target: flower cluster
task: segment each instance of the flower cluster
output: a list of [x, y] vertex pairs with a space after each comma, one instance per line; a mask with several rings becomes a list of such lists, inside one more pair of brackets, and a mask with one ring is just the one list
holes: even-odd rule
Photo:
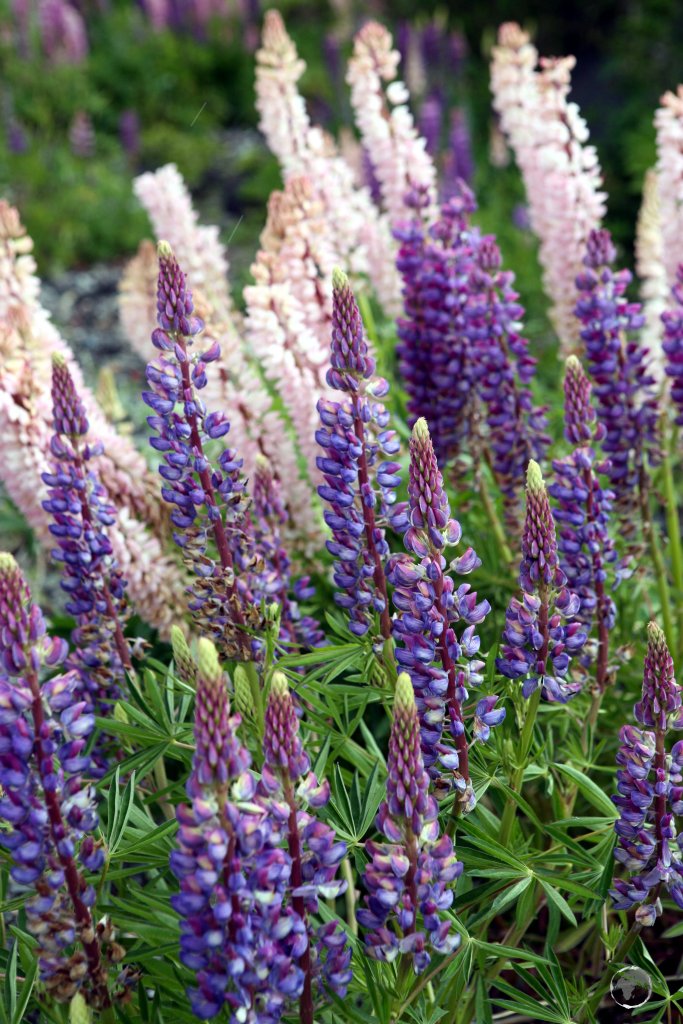
[[347, 884], [336, 879], [340, 863], [346, 853], [346, 845], [336, 840], [334, 831], [309, 812], [327, 804], [330, 794], [329, 783], [320, 783], [310, 768], [310, 762], [299, 736], [299, 720], [284, 674], [274, 672], [265, 715], [263, 744], [265, 760], [259, 790], [265, 805], [287, 831], [288, 850], [291, 859], [290, 904], [306, 926], [309, 944], [299, 962], [305, 976], [301, 1000], [302, 1021], [314, 1018], [307, 1008], [313, 1006], [313, 980], [321, 974], [330, 989], [343, 999], [351, 978], [351, 951], [344, 932], [332, 922], [317, 926], [310, 917], [318, 912], [318, 900], [333, 898], [344, 892]]
[[543, 698], [552, 702], [565, 703], [581, 689], [581, 682], [567, 677], [573, 656], [581, 649], [586, 640], [582, 625], [576, 617], [580, 609], [580, 598], [566, 587], [566, 577], [559, 564], [555, 526], [540, 468], [532, 459], [527, 470], [526, 507], [519, 578], [523, 598], [512, 598], [506, 613], [502, 655], [497, 661], [498, 670], [508, 678], [523, 680], [522, 694], [528, 699], [540, 685]]
[[614, 857], [630, 871], [628, 880], [616, 880], [611, 894], [616, 909], [627, 910], [637, 905], [636, 918], [641, 925], [652, 925], [662, 910], [660, 897], [666, 890], [679, 907], [683, 908], [683, 844], [676, 834], [673, 816], [683, 814], [683, 741], [676, 742], [668, 754], [665, 747], [668, 729], [683, 729], [683, 711], [680, 687], [675, 680], [673, 663], [662, 630], [654, 623], [650, 622], [641, 701], [635, 705], [634, 714], [642, 729], [625, 724], [620, 733], [621, 744], [617, 757], [618, 795], [613, 798], [620, 815], [615, 827], [618, 841]]
[[602, 177], [595, 147], [587, 144], [588, 130], [577, 105], [568, 99], [575, 58], [569, 57], [543, 59], [538, 67], [538, 53], [526, 33], [516, 23], [505, 23], [499, 28], [498, 43], [493, 49], [491, 80], [494, 108], [500, 114], [501, 126], [513, 151], [524, 180], [532, 229], [540, 240], [540, 257], [545, 288], [552, 302], [551, 316], [564, 352], [568, 355], [577, 345], [577, 327], [573, 314], [576, 298], [574, 281], [581, 268], [585, 245], [591, 231], [599, 228], [605, 209], [605, 194], [602, 190]]
[[[614, 626], [616, 611], [614, 602], [606, 590], [607, 566], [617, 560], [616, 548], [608, 530], [613, 494], [600, 485], [599, 475], [608, 471], [608, 465], [596, 462], [595, 452], [589, 444], [593, 439], [600, 440], [604, 435], [604, 426], [596, 423], [596, 414], [590, 400], [591, 385], [578, 359], [571, 355], [567, 360], [564, 386], [565, 396], [565, 438], [576, 446], [570, 456], [553, 462], [555, 481], [548, 490], [556, 502], [554, 518], [559, 527], [558, 546], [561, 567], [570, 590], [578, 595], [581, 603], [578, 617], [589, 630], [593, 620], [597, 621], [598, 643], [596, 678], [599, 687], [603, 689], [607, 682], [608, 660], [608, 633]], [[624, 574], [624, 570], [617, 568], [616, 574], [617, 582]]]
[[[416, 216], [395, 230], [401, 244], [397, 263], [404, 279], [405, 317], [398, 321], [400, 371], [408, 393], [408, 411], [413, 420], [421, 416], [428, 420], [439, 460], [444, 464], [465, 451], [478, 462], [483, 444], [488, 446], [492, 467], [513, 518], [527, 462], [532, 455], [540, 456], [547, 442], [543, 410], [533, 408], [528, 385], [535, 372], [535, 360], [528, 354], [528, 342], [520, 333], [520, 322], [524, 312], [513, 289], [514, 274], [501, 269], [501, 254], [493, 236], [484, 236], [470, 224], [469, 215], [477, 208], [474, 196], [463, 182], [459, 182], [451, 199], [442, 206], [439, 219], [426, 232], [421, 217]], [[414, 190], [408, 201], [418, 211], [424, 203], [424, 195]]]
[[683, 426], [683, 264], [680, 264], [677, 273], [677, 280], [672, 290], [672, 295], [675, 302], [675, 308], [666, 310], [662, 315], [662, 319], [664, 326], [664, 338], [662, 346], [664, 351], [666, 360], [665, 371], [671, 382], [670, 394], [677, 410], [676, 424]]
[[[445, 572], [444, 548], [458, 544], [461, 538], [460, 524], [450, 517], [450, 508], [425, 419], [419, 419], [413, 429], [410, 445], [409, 503], [398, 505], [392, 523], [403, 533], [407, 553], [390, 557], [387, 576], [394, 588], [393, 599], [397, 612], [392, 625], [397, 646], [396, 660], [412, 679], [420, 721], [424, 762], [441, 790], [455, 783], [462, 808], [470, 809], [475, 801], [470, 779], [464, 705], [468, 696], [467, 685], [480, 683], [483, 663], [476, 658], [481, 643], [474, 630], [491, 610], [488, 601], [478, 601], [469, 584], [463, 583], [456, 588], [453, 578]], [[486, 698], [476, 706], [474, 732], [478, 738], [485, 739], [489, 727], [503, 720], [504, 710], [495, 708], [495, 699]], [[451, 563], [451, 569], [462, 576], [471, 572], [481, 563], [471, 547]], [[459, 621], [466, 625], [458, 639], [454, 627]]]
[[[95, 720], [80, 696], [76, 672], [55, 675], [41, 686], [39, 671], [51, 671], [63, 663], [68, 648], [64, 640], [49, 637], [40, 608], [32, 602], [30, 592], [12, 556], [0, 554], [0, 783], [2, 787], [0, 818], [5, 824], [1, 840], [12, 861], [10, 873], [15, 884], [29, 892], [26, 908], [28, 927], [38, 943], [41, 979], [52, 996], [65, 1003], [80, 989], [92, 1005], [102, 1008], [111, 1005], [102, 942], [112, 934], [107, 924], [95, 928], [92, 911], [96, 892], [82, 872], [98, 872], [104, 861], [104, 852], [93, 836], [98, 824], [93, 788], [86, 780], [91, 766], [86, 746]], [[115, 944], [108, 951], [115, 961], [124, 954]]]
[[451, 921], [441, 915], [451, 906], [453, 899], [452, 884], [462, 872], [462, 865], [456, 858], [451, 839], [447, 835], [439, 836], [437, 803], [429, 793], [429, 777], [424, 766], [420, 745], [420, 729], [410, 676], [401, 672], [397, 683], [387, 765], [387, 798], [380, 806], [376, 821], [377, 828], [387, 842], [367, 841], [366, 850], [371, 858], [362, 878], [367, 891], [365, 908], [358, 911], [358, 921], [367, 932], [365, 939], [368, 954], [376, 960], [390, 962], [402, 953], [410, 961], [416, 974], [423, 972], [431, 961], [432, 951], [445, 956], [457, 948], [461, 937], [451, 929]]
[[130, 668], [130, 654], [122, 629], [126, 616], [125, 583], [113, 557], [107, 530], [115, 521], [115, 513], [97, 476], [88, 466], [90, 459], [101, 452], [102, 445], [87, 443], [88, 420], [66, 363], [60, 355], [53, 355], [52, 393], [55, 433], [51, 441], [52, 471], [42, 475], [48, 490], [48, 499], [42, 503], [52, 519], [49, 529], [56, 541], [53, 557], [63, 565], [62, 586], [68, 596], [66, 610], [76, 618], [77, 626], [72, 636], [74, 651], [69, 658], [69, 666], [76, 669], [82, 682], [82, 695], [89, 708], [102, 717], [106, 715], [120, 694], [125, 668]]
[[235, 735], [240, 717], [230, 715], [226, 680], [211, 641], [199, 639], [195, 725], [195, 752], [187, 792], [192, 803], [177, 807], [177, 848], [171, 854], [170, 867], [180, 883], [180, 892], [172, 897], [172, 905], [181, 917], [181, 961], [196, 974], [196, 986], [187, 991], [194, 1014], [201, 1020], [214, 1018], [225, 1005], [236, 1020], [277, 1022], [286, 1004], [300, 997], [305, 976], [296, 962], [309, 945], [302, 919], [282, 905], [291, 870], [290, 856], [281, 848], [282, 836], [275, 818], [255, 802], [256, 782], [249, 769], [250, 757]]
[[258, 565], [249, 574], [249, 587], [256, 600], [276, 601], [280, 609], [280, 637], [286, 644], [309, 648], [321, 646], [324, 640], [320, 625], [313, 617], [301, 615], [297, 602], [312, 597], [314, 592], [307, 577], [302, 577], [295, 582], [293, 587], [295, 600], [289, 595], [292, 585], [290, 560], [282, 543], [281, 530], [288, 520], [288, 513], [282, 499], [279, 480], [275, 478], [271, 464], [265, 456], [257, 457], [253, 486], [253, 503], [250, 511], [251, 533], [259, 558]]
[[398, 462], [390, 461], [400, 450], [396, 432], [388, 428], [390, 415], [379, 400], [388, 393], [388, 384], [383, 378], [374, 378], [375, 363], [369, 351], [359, 311], [346, 276], [336, 270], [333, 279], [333, 319], [330, 369], [327, 375], [328, 385], [346, 396], [341, 402], [321, 398], [318, 403], [321, 426], [315, 437], [323, 453], [316, 461], [324, 479], [318, 490], [325, 504], [325, 520], [334, 535], [326, 544], [335, 561], [336, 602], [349, 614], [349, 627], [355, 635], [363, 636], [371, 626], [375, 613], [380, 614], [382, 635], [389, 640], [391, 629], [385, 574], [385, 562], [389, 552], [382, 524], [395, 500], [394, 490], [400, 482]]
[[[212, 466], [205, 451], [205, 443], [225, 437], [231, 425], [221, 412], [208, 413], [198, 393], [207, 383], [207, 365], [219, 356], [218, 342], [200, 354], [191, 354], [190, 347], [204, 325], [194, 314], [191, 292], [169, 245], [160, 242], [157, 303], [159, 326], [151, 337], [162, 356], [147, 366], [147, 380], [150, 387], [142, 396], [153, 412], [147, 421], [156, 434], [149, 443], [164, 457], [159, 472], [163, 479], [162, 496], [173, 508], [170, 519], [175, 527], [174, 537], [198, 579], [190, 589], [190, 607], [197, 621], [219, 642], [226, 655], [248, 659], [254, 652], [248, 629], [259, 625], [258, 612], [243, 580], [237, 578], [236, 563], [247, 564], [250, 539], [246, 532], [246, 510], [245, 483], [241, 473], [241, 462], [234, 449], [222, 448], [217, 468]], [[215, 541], [218, 557], [217, 562], [208, 552], [210, 536]]]
[[645, 462], [655, 463], [659, 457], [657, 435], [658, 406], [653, 389], [654, 380], [646, 366], [647, 354], [636, 334], [644, 322], [639, 304], [629, 302], [625, 294], [631, 275], [626, 269], [615, 273], [611, 268], [616, 253], [608, 231], [591, 231], [584, 259], [585, 270], [577, 277], [576, 284], [580, 294], [576, 306], [576, 314], [582, 326], [580, 334], [585, 346], [587, 365], [594, 384], [598, 418], [605, 428], [603, 447], [610, 460], [608, 474], [617, 509], [622, 516], [627, 516], [632, 507]]

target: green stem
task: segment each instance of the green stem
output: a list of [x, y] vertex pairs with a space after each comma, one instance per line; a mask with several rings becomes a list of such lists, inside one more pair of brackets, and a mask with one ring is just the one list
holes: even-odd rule
[[[519, 794], [523, 781], [524, 772], [533, 737], [533, 732], [541, 697], [541, 688], [540, 684], [529, 699], [527, 712], [522, 731], [521, 738], [519, 765], [514, 774], [511, 784], [511, 789]], [[504, 810], [499, 837], [500, 845], [508, 846], [515, 817], [517, 805], [513, 798], [509, 796]]]
[[666, 517], [674, 588], [678, 641], [678, 658], [683, 658], [683, 547], [681, 541], [681, 533], [676, 494], [674, 484], [672, 464], [672, 455], [670, 454], [663, 460], [663, 477]]
[[656, 535], [651, 516], [647, 476], [644, 467], [640, 468], [639, 495], [644, 534], [649, 545], [651, 558], [655, 573], [661, 608], [662, 626], [670, 650], [675, 650], [668, 581], [660, 543], [660, 538]]
[[255, 720], [259, 737], [263, 738], [264, 724], [264, 701], [258, 674], [256, 667], [253, 662], [246, 662], [244, 666], [250, 685], [253, 703], [255, 711]]
[[354, 936], [358, 936], [358, 923], [356, 919], [355, 904], [356, 906], [356, 895], [354, 885], [354, 878], [353, 873], [349, 859], [345, 857], [342, 862], [341, 867], [341, 873], [347, 884], [347, 888], [345, 894], [346, 918], [348, 927], [350, 931]]
[[[609, 988], [612, 976], [608, 970], [600, 981], [596, 990], [579, 1011], [576, 1018], [576, 1024], [583, 1024], [592, 1017], [599, 1007], [603, 997]], [[623, 963], [643, 927], [635, 921], [615, 951], [612, 963]]]
[[477, 482], [479, 495], [485, 512], [504, 561], [509, 567], [513, 562], [513, 555], [507, 542], [503, 526], [499, 518], [493, 501], [489, 493], [486, 481], [480, 470], [477, 474]]

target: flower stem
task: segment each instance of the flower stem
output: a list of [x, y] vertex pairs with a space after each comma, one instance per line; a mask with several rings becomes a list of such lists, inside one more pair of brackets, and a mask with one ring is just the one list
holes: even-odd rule
[[[541, 698], [541, 686], [539, 685], [529, 699], [526, 717], [524, 723], [521, 737], [519, 765], [515, 772], [511, 782], [511, 789], [518, 794], [521, 790], [526, 762], [531, 746], [534, 726]], [[500, 844], [507, 847], [509, 843], [511, 833], [514, 822], [517, 805], [512, 796], [507, 799], [502, 819], [499, 840]]]
[[356, 919], [356, 901], [355, 882], [352, 868], [348, 856], [343, 859], [341, 866], [341, 873], [347, 884], [347, 888], [345, 894], [346, 917], [348, 929], [354, 936], [358, 936], [358, 923]]
[[[290, 809], [288, 828], [288, 847], [292, 863], [291, 870], [291, 881], [292, 889], [298, 889], [303, 883], [301, 847], [295, 796], [291, 782], [285, 785], [285, 797]], [[304, 975], [304, 983], [299, 1005], [301, 1024], [314, 1024], [314, 1007], [312, 989], [312, 961], [309, 941], [304, 952], [300, 958], [300, 965]], [[292, 906], [305, 926], [307, 917], [304, 897], [295, 895], [292, 899]]]
[[478, 492], [485, 512], [504, 561], [509, 567], [513, 562], [513, 555], [507, 542], [504, 529], [496, 510], [494, 503], [489, 492], [487, 484], [481, 469], [479, 469], [476, 475]]

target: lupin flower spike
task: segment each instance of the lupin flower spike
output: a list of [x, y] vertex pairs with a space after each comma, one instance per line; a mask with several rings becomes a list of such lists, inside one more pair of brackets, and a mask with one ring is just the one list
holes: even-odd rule
[[308, 942], [303, 923], [295, 912], [283, 904], [291, 872], [290, 857], [281, 847], [283, 836], [277, 819], [256, 804], [256, 782], [249, 768], [250, 756], [237, 737], [240, 715], [230, 716], [227, 683], [214, 645], [204, 637], [198, 641], [197, 684], [195, 715], [195, 753], [187, 791], [192, 804], [178, 806], [178, 848], [171, 853], [171, 869], [180, 882], [180, 892], [172, 897], [172, 905], [181, 917], [181, 961], [196, 974], [196, 986], [187, 991], [193, 1012], [201, 1021], [215, 1017], [226, 1006], [240, 1013], [244, 1020], [278, 1022], [285, 1007], [302, 995], [304, 976], [297, 962]]
[[326, 506], [324, 516], [333, 536], [326, 546], [335, 559], [336, 602], [349, 614], [349, 629], [357, 636], [364, 636], [372, 624], [375, 612], [379, 614], [381, 635], [387, 641], [392, 635], [384, 564], [389, 551], [382, 523], [395, 499], [395, 489], [400, 482], [398, 462], [380, 460], [383, 456], [390, 459], [399, 452], [399, 443], [395, 431], [388, 429], [389, 413], [379, 401], [389, 390], [388, 383], [382, 378], [371, 379], [376, 365], [369, 351], [360, 314], [346, 275], [338, 269], [333, 274], [333, 303], [331, 363], [327, 376], [329, 386], [347, 396], [343, 401], [319, 399], [318, 410], [322, 424], [315, 437], [324, 453], [316, 460], [324, 480], [318, 491]]
[[683, 848], [677, 836], [673, 816], [683, 814], [683, 741], [678, 740], [667, 754], [666, 741], [669, 730], [683, 729], [683, 713], [680, 687], [675, 680], [673, 663], [662, 629], [652, 621], [648, 627], [648, 646], [645, 659], [642, 698], [635, 706], [634, 714], [642, 729], [625, 724], [620, 733], [621, 746], [617, 755], [618, 796], [612, 797], [620, 816], [614, 827], [618, 838], [614, 857], [630, 871], [628, 880], [616, 880], [611, 894], [616, 910], [628, 910], [636, 906], [636, 921], [643, 926], [651, 926], [662, 911], [661, 897], [666, 891], [678, 906], [683, 908]]
[[346, 853], [346, 844], [336, 840], [334, 831], [308, 811], [323, 807], [329, 801], [330, 789], [326, 780], [321, 786], [310, 768], [310, 762], [299, 736], [299, 721], [286, 678], [282, 672], [274, 672], [265, 715], [263, 745], [265, 761], [260, 788], [265, 806], [286, 825], [291, 866], [291, 906], [305, 925], [310, 942], [298, 961], [305, 975], [300, 1007], [302, 1023], [313, 1024], [313, 982], [318, 974], [339, 998], [344, 998], [351, 978], [351, 951], [343, 931], [332, 924], [317, 925], [310, 917], [319, 913], [319, 899], [335, 897], [345, 891], [346, 883], [336, 879], [339, 866]]
[[452, 884], [462, 872], [462, 864], [458, 862], [449, 835], [439, 836], [437, 803], [429, 793], [429, 776], [425, 769], [420, 746], [420, 727], [411, 680], [407, 673], [400, 673], [397, 682], [387, 764], [387, 798], [380, 806], [376, 821], [377, 828], [388, 842], [367, 841], [366, 850], [371, 858], [363, 877], [366, 890], [365, 907], [357, 912], [359, 924], [366, 930], [365, 940], [368, 956], [389, 963], [402, 954], [411, 962], [415, 974], [422, 973], [431, 962], [432, 951], [445, 956], [457, 948], [461, 937], [451, 930], [451, 923], [441, 915], [453, 902]]
[[[410, 443], [409, 503], [398, 506], [392, 522], [403, 534], [408, 553], [391, 557], [387, 577], [394, 587], [393, 601], [398, 613], [393, 622], [397, 661], [410, 675], [414, 687], [422, 733], [422, 757], [440, 789], [447, 789], [454, 782], [458, 790], [458, 803], [467, 811], [474, 805], [474, 794], [470, 779], [464, 704], [468, 696], [467, 685], [480, 683], [483, 663], [476, 658], [481, 643], [474, 630], [491, 609], [487, 601], [477, 602], [477, 595], [465, 582], [456, 588], [452, 577], [446, 574], [446, 561], [442, 553], [445, 547], [458, 544], [461, 538], [460, 524], [450, 517], [450, 508], [425, 419], [419, 419], [414, 426]], [[504, 710], [494, 710], [495, 698], [484, 710], [481, 701], [475, 712], [474, 732], [481, 740], [485, 737], [484, 723], [478, 720], [479, 709], [486, 715], [489, 727], [504, 719]], [[469, 574], [481, 563], [471, 547], [451, 563], [451, 569], [460, 575]], [[454, 625], [460, 621], [466, 625], [459, 639], [456, 635]]]
[[632, 276], [627, 270], [613, 271], [611, 266], [616, 254], [609, 231], [597, 230], [589, 234], [584, 261], [585, 268], [575, 281], [580, 294], [576, 306], [576, 314], [582, 326], [580, 334], [585, 346], [588, 368], [595, 385], [594, 391], [598, 418], [604, 426], [603, 450], [609, 457], [609, 480], [624, 527], [628, 527], [646, 462], [653, 464], [660, 459], [658, 440], [658, 406], [653, 387], [654, 382], [647, 365], [648, 354], [638, 339], [638, 333], [644, 322], [640, 304], [628, 302], [625, 292]]
[[[193, 354], [192, 347], [204, 324], [195, 314], [191, 291], [169, 245], [162, 241], [158, 245], [159, 271], [157, 299], [158, 325], [151, 339], [162, 355], [147, 366], [147, 380], [151, 390], [143, 392], [143, 399], [153, 412], [147, 421], [156, 434], [149, 442], [164, 458], [159, 470], [163, 480], [162, 497], [174, 507], [170, 517], [175, 528], [174, 537], [197, 578], [190, 590], [190, 607], [199, 625], [212, 635], [226, 656], [249, 660], [257, 653], [248, 632], [261, 624], [257, 607], [236, 569], [250, 563], [250, 539], [245, 529], [245, 483], [241, 473], [242, 462], [233, 449], [223, 447], [216, 466], [212, 466], [205, 449], [208, 442], [225, 437], [231, 427], [222, 412], [208, 413], [198, 393], [207, 384], [207, 365], [218, 358], [221, 349], [216, 341], [204, 352]], [[216, 544], [217, 560], [208, 553], [210, 537]]]
[[528, 699], [540, 685], [542, 696], [548, 701], [564, 703], [581, 690], [581, 682], [567, 678], [572, 656], [585, 644], [586, 635], [576, 617], [580, 609], [580, 599], [566, 587], [566, 577], [559, 565], [554, 521], [540, 467], [533, 459], [527, 469], [526, 512], [522, 540], [522, 556], [519, 579], [523, 599], [512, 598], [506, 613], [502, 655], [497, 661], [499, 671], [508, 678], [523, 680], [522, 694]]
[[271, 463], [264, 455], [257, 455], [253, 486], [253, 505], [250, 511], [254, 549], [258, 554], [258, 561], [249, 574], [249, 588], [256, 601], [274, 602], [280, 607], [280, 640], [288, 645], [310, 649], [325, 643], [319, 622], [310, 616], [302, 616], [297, 601], [313, 596], [309, 577], [301, 577], [292, 584], [290, 560], [282, 540], [281, 531], [288, 521], [288, 512], [282, 500], [280, 482], [275, 476]]
[[665, 366], [665, 372], [671, 383], [670, 390], [671, 398], [677, 410], [676, 424], [683, 427], [683, 263], [677, 267], [676, 282], [672, 289], [673, 306], [663, 313], [661, 317], [664, 327], [664, 338], [662, 344], [666, 359]]
[[[609, 463], [596, 463], [595, 453], [590, 443], [604, 438], [604, 426], [598, 422], [591, 401], [591, 385], [578, 359], [571, 355], [567, 360], [564, 386], [565, 398], [565, 436], [575, 447], [570, 456], [552, 463], [556, 478], [548, 490], [557, 503], [554, 517], [559, 527], [558, 542], [561, 569], [566, 575], [568, 588], [579, 596], [581, 604], [578, 617], [589, 630], [594, 620], [597, 626], [597, 648], [595, 677], [598, 688], [603, 691], [609, 682], [609, 632], [615, 624], [616, 607], [607, 590], [608, 566], [616, 562], [617, 552], [608, 529], [613, 493], [601, 486], [599, 476], [608, 473]], [[615, 584], [628, 573], [623, 564], [614, 571]], [[587, 666], [591, 662], [589, 644], [582, 653], [582, 663]]]
[[[96, 929], [92, 912], [96, 892], [82, 872], [98, 872], [104, 861], [103, 850], [93, 837], [98, 825], [93, 788], [86, 782], [91, 763], [85, 747], [95, 722], [84, 701], [79, 698], [76, 672], [55, 675], [41, 686], [39, 672], [62, 665], [67, 652], [66, 641], [49, 637], [40, 608], [32, 602], [29, 589], [13, 557], [3, 552], [0, 556], [0, 785], [0, 818], [5, 822], [2, 841], [12, 860], [11, 877], [17, 886], [31, 889], [26, 905], [27, 926], [37, 941], [42, 981], [55, 1000], [66, 1003], [80, 990], [90, 1004], [101, 1009], [111, 1005], [102, 942], [114, 936], [108, 923]], [[120, 947], [109, 947], [114, 960], [124, 955]]]
[[[96, 474], [88, 465], [91, 458], [102, 453], [102, 445], [87, 441], [89, 426], [84, 407], [77, 393], [67, 363], [59, 353], [52, 359], [52, 400], [55, 432], [51, 440], [52, 469], [42, 475], [48, 488], [48, 498], [42, 505], [51, 516], [50, 531], [57, 543], [52, 556], [63, 566], [62, 587], [68, 596], [65, 609], [75, 617], [77, 626], [72, 635], [75, 648], [66, 667], [76, 669], [81, 683], [82, 698], [97, 715], [105, 716], [120, 696], [125, 670], [132, 669], [130, 651], [122, 629], [126, 619], [125, 581], [117, 568], [107, 530], [115, 521], [116, 515]], [[108, 757], [106, 748], [99, 742], [95, 760], [100, 774], [106, 769]]]

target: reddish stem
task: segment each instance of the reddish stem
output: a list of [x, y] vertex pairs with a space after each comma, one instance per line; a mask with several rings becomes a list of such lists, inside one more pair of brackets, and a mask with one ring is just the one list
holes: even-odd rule
[[417, 838], [409, 827], [407, 828], [408, 835], [406, 841], [406, 851], [409, 862], [409, 868], [405, 878], [405, 885], [410, 897], [413, 913], [413, 920], [411, 926], [407, 929], [405, 934], [411, 934], [416, 931], [418, 907], [417, 869], [418, 849]]
[[[291, 872], [291, 880], [292, 890], [300, 887], [303, 883], [300, 835], [298, 826], [296, 802], [291, 782], [286, 782], [285, 787], [285, 797], [290, 809], [288, 825], [288, 847], [292, 863]], [[304, 984], [300, 1002], [300, 1018], [301, 1024], [314, 1024], [314, 1010], [312, 990], [312, 968], [309, 942], [300, 959], [301, 967], [304, 973]], [[291, 905], [306, 926], [307, 918], [304, 896], [293, 896]]]
[[[665, 841], [661, 829], [661, 822], [667, 813], [667, 800], [665, 791], [655, 795], [654, 803], [655, 825], [655, 832], [657, 840], [657, 847], [656, 858], [657, 862], [664, 862], [664, 847]], [[666, 774], [665, 732], [657, 728], [656, 733], [656, 749], [654, 762], [655, 774]]]
[[380, 616], [381, 632], [385, 640], [389, 640], [392, 634], [388, 598], [387, 585], [383, 565], [375, 541], [376, 522], [374, 508], [366, 505], [363, 495], [369, 484], [369, 478], [364, 428], [357, 404], [354, 399], [354, 427], [355, 433], [361, 447], [361, 452], [358, 462], [358, 477], [359, 481], [367, 547], [374, 563], [373, 576], [376, 591], [383, 599], [384, 607]]
[[[600, 690], [604, 692], [608, 683], [609, 632], [607, 620], [607, 601], [604, 582], [600, 577], [603, 567], [601, 553], [598, 549], [591, 554], [594, 584], [596, 596], [596, 613], [599, 647], [596, 668], [596, 681]], [[593, 487], [595, 478], [591, 468], [585, 468], [583, 474], [584, 483], [588, 492], [587, 503], [587, 519], [589, 523], [594, 521], [595, 512], [593, 498]]]
[[547, 584], [541, 583], [539, 588], [540, 604], [538, 622], [539, 631], [542, 637], [542, 645], [537, 657], [537, 670], [540, 677], [544, 676], [546, 672], [546, 666], [549, 648], [549, 630], [548, 626], [549, 614], [549, 604]]
[[52, 756], [45, 753], [42, 735], [45, 723], [41, 692], [36, 672], [26, 674], [33, 698], [32, 711], [34, 726], [34, 751], [42, 786], [52, 839], [56, 853], [64, 871], [64, 876], [76, 919], [80, 927], [79, 937], [85, 951], [95, 994], [101, 1007], [109, 1007], [111, 1002], [107, 987], [102, 977], [102, 966], [100, 945], [96, 935], [90, 910], [83, 901], [81, 894], [85, 888], [85, 884], [73, 858], [60, 852], [60, 845], [67, 834], [56, 790], [44, 785], [44, 773], [51, 774]]

